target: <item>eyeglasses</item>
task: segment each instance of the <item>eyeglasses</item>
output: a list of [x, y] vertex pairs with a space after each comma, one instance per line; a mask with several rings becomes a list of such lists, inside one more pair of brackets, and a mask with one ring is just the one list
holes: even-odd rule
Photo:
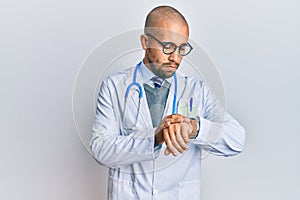
[[177, 50], [177, 47], [179, 50], [179, 55], [184, 56], [188, 55], [192, 50], [194, 48], [188, 43], [184, 43], [178, 46], [172, 42], [162, 42], [156, 38], [152, 35], [151, 34], [147, 34], [145, 35], [149, 36], [154, 39], [159, 43], [162, 45], [163, 49], [162, 49], [164, 54], [169, 55], [173, 53]]

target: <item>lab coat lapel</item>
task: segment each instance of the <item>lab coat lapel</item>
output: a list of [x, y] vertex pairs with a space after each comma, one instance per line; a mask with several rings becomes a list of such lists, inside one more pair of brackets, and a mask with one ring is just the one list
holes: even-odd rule
[[[143, 96], [140, 101], [141, 101], [141, 106], [139, 112], [138, 121], [142, 120], [141, 121], [144, 127], [152, 127], [152, 122], [150, 113], [148, 105], [145, 91], [143, 85], [142, 81], [138, 75], [137, 77], [137, 82], [142, 85], [142, 88]], [[136, 109], [138, 108], [139, 100], [138, 98], [134, 98], [132, 97], [130, 101], [130, 102], [134, 104], [134, 106]], [[132, 81], [132, 76], [130, 76], [130, 78], [126, 80], [125, 86], [126, 85], [128, 86]], [[136, 87], [133, 88], [137, 89]], [[140, 124], [139, 122], [138, 124]]]
[[141, 107], [140, 111], [141, 115], [141, 119], [143, 120], [145, 127], [153, 127], [151, 116], [147, 100], [146, 95], [146, 93], [143, 86], [143, 96], [141, 100]]

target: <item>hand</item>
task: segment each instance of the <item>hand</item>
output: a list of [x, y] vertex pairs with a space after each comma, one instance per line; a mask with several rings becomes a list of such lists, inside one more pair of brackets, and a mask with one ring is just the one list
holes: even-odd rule
[[184, 153], [188, 148], [187, 144], [188, 144], [190, 136], [192, 133], [194, 129], [189, 118], [179, 114], [175, 114], [173, 115], [165, 116], [156, 130], [155, 135], [156, 141], [160, 144], [162, 144], [165, 140], [167, 147], [164, 154], [169, 155], [171, 152], [175, 157], [177, 154], [177, 152]]
[[172, 124], [184, 122], [190, 122], [189, 118], [186, 117], [179, 114], [175, 114], [173, 115], [165, 116], [161, 121], [159, 125], [156, 129], [155, 134], [155, 138], [157, 143], [162, 144], [164, 142], [163, 133], [163, 129], [166, 128], [167, 128]]
[[167, 146], [166, 150], [165, 151], [165, 155], [169, 155], [171, 153], [175, 156], [177, 156], [177, 152], [184, 153], [188, 148], [187, 144], [189, 143], [189, 135], [192, 131], [193, 129], [190, 123], [184, 122], [180, 123], [172, 124], [167, 128], [165, 128], [163, 132], [164, 134], [164, 139]]

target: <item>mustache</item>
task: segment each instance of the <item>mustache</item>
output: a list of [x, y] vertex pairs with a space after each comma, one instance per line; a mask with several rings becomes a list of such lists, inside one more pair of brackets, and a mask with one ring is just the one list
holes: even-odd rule
[[169, 62], [167, 63], [162, 63], [163, 66], [171, 66], [169, 65], [173, 66], [176, 66], [178, 68], [179, 67], [179, 63], [173, 62]]

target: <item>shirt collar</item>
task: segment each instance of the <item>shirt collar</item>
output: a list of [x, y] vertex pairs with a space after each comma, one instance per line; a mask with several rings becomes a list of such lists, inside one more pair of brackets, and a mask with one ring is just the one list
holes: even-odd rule
[[[143, 61], [141, 62], [140, 71], [140, 76], [143, 83], [147, 83], [149, 82], [153, 83], [152, 82], [150, 79], [155, 76], [156, 76], [155, 74], [146, 67]], [[167, 78], [163, 81], [166, 81], [171, 84], [173, 79], [173, 75], [172, 77]]]

